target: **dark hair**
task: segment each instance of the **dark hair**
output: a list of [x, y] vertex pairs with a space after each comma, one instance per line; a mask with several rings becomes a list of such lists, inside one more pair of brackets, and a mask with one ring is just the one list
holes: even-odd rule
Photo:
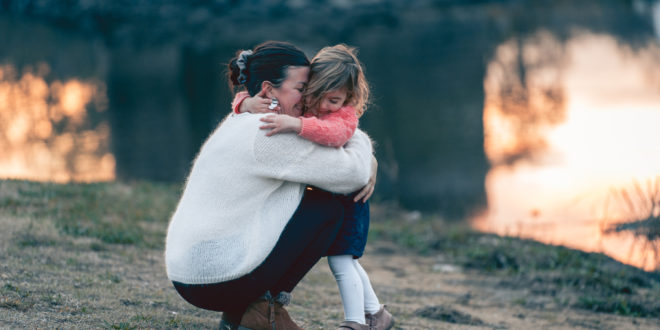
[[229, 69], [228, 74], [229, 85], [234, 91], [243, 84], [250, 95], [253, 96], [260, 92], [262, 82], [267, 81], [271, 82], [275, 88], [279, 87], [286, 78], [287, 73], [286, 69], [291, 66], [309, 66], [310, 62], [302, 50], [290, 43], [278, 41], [267, 41], [255, 47], [250, 55], [246, 56], [245, 68], [242, 77], [237, 61], [241, 55], [242, 51], [238, 51], [228, 65]]

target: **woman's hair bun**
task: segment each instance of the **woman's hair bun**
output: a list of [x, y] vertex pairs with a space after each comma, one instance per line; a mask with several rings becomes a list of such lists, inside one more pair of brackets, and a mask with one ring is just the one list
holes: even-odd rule
[[237, 58], [233, 58], [230, 62], [228, 66], [229, 66], [229, 79], [231, 83], [231, 85], [235, 87], [241, 85], [241, 83], [239, 83], [238, 78], [240, 74], [240, 69], [236, 63]]
[[229, 78], [233, 86], [238, 86], [243, 85], [247, 82], [248, 72], [249, 72], [248, 68], [249, 56], [253, 54], [252, 50], [244, 50], [239, 52], [237, 56], [230, 61], [229, 66], [230, 70], [229, 74]]

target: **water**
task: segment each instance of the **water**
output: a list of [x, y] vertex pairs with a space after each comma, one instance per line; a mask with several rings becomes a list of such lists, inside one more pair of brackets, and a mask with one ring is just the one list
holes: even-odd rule
[[[479, 229], [527, 237], [591, 251], [602, 251], [631, 264], [652, 270], [660, 259], [648, 245], [629, 234], [606, 234], [605, 227], [622, 219], [633, 220], [644, 216], [623, 207], [616, 191], [633, 191], [636, 181], [646, 189], [636, 197], [652, 195], [652, 183], [660, 174], [660, 68], [660, 2], [639, 0], [562, 2], [508, 1], [493, 3], [413, 2], [411, 6], [385, 1], [318, 11], [299, 1], [296, 10], [235, 8], [186, 8], [181, 9], [159, 8], [156, 19], [128, 6], [112, 14], [124, 19], [102, 21], [95, 30], [93, 20], [62, 17], [54, 24], [35, 13], [31, 18], [0, 14], [0, 176], [57, 182], [143, 179], [181, 183], [202, 141], [228, 112], [231, 98], [221, 67], [237, 50], [270, 38], [293, 41], [311, 56], [323, 46], [340, 42], [358, 46], [374, 93], [373, 105], [361, 120], [361, 125], [376, 141], [380, 167], [376, 199], [396, 201], [408, 209], [434, 213], [452, 219], [469, 219]], [[267, 15], [270, 19], [247, 19], [256, 15]], [[306, 25], [307, 29], [292, 28], [293, 23]]]

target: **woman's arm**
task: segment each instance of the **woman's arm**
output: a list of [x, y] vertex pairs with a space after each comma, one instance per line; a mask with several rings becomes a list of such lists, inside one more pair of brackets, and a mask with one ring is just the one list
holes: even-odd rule
[[358, 202], [360, 199], [364, 199], [362, 201], [364, 204], [372, 195], [375, 189], [376, 180], [377, 174], [378, 163], [376, 158], [372, 155], [371, 171], [371, 175], [368, 182], [360, 191], [354, 198], [354, 202]]
[[371, 173], [372, 149], [370, 138], [363, 132], [357, 129], [354, 134], [344, 147], [338, 148], [328, 148], [291, 134], [281, 134], [269, 137], [262, 133], [256, 135], [254, 143], [254, 156], [256, 161], [264, 165], [259, 167], [263, 176], [311, 185], [336, 193], [349, 193], [364, 187], [369, 181]]

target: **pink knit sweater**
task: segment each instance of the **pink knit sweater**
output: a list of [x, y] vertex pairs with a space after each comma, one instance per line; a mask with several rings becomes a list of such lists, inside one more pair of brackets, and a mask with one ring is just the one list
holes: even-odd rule
[[[302, 118], [302, 125], [299, 135], [306, 139], [319, 144], [332, 147], [341, 147], [351, 138], [357, 128], [358, 120], [354, 107], [350, 106], [344, 106], [337, 111], [317, 117], [310, 114], [305, 114]], [[233, 111], [238, 114], [240, 105], [249, 95], [248, 93], [243, 91], [236, 94], [232, 104]]]

